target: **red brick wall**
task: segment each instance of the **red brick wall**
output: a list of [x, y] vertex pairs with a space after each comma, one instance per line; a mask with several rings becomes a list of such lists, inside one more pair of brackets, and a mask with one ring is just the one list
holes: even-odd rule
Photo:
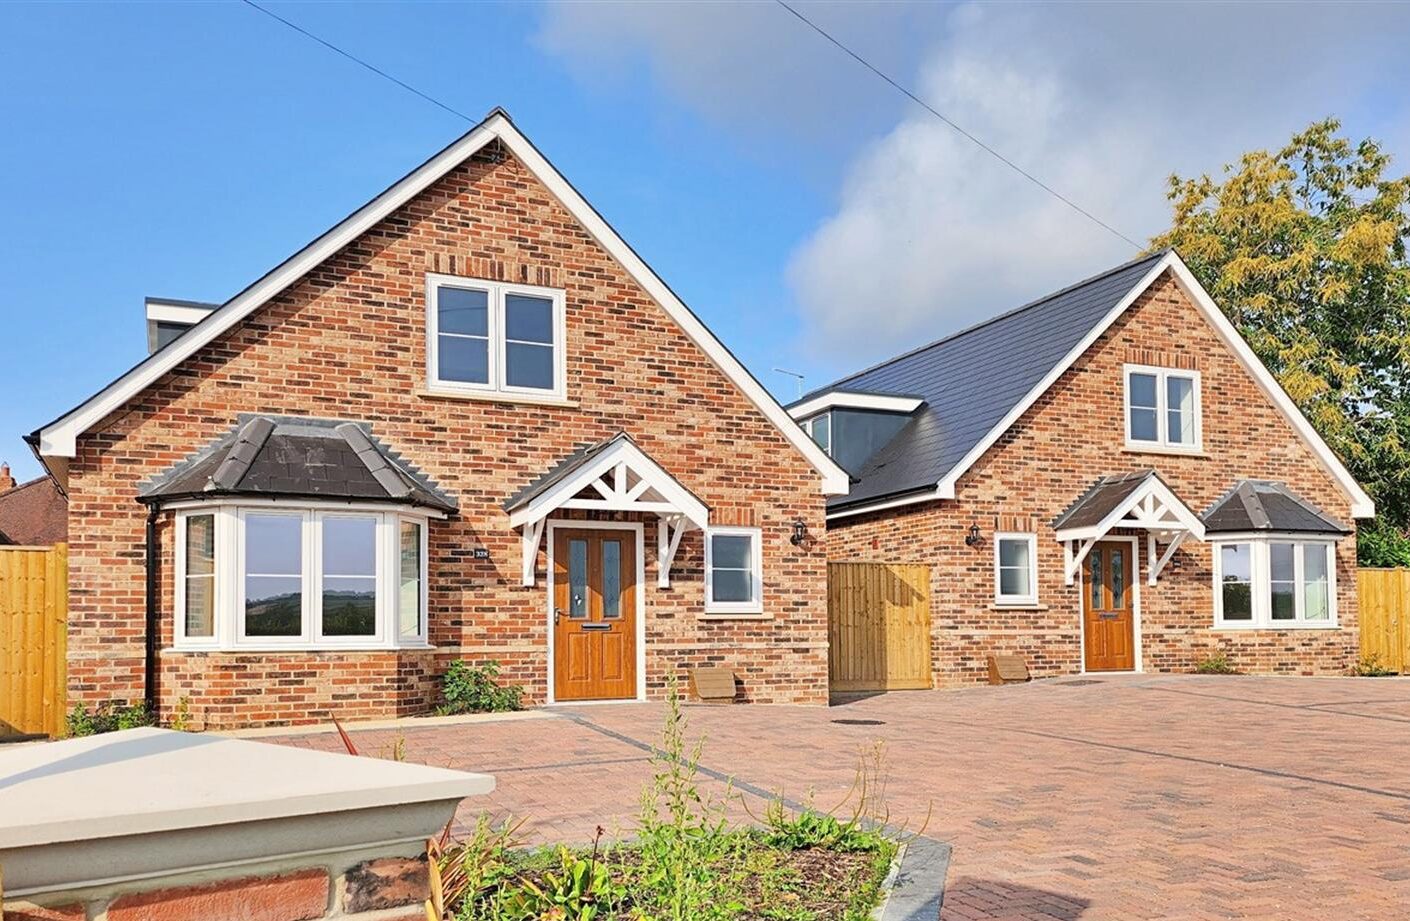
[[[708, 621], [701, 618], [703, 549], [699, 532], [685, 537], [668, 591], [655, 588], [655, 524], [646, 524], [647, 672], [656, 693], [670, 670], [707, 660], [729, 663], [741, 673], [746, 700], [816, 702], [826, 700], [825, 546], [821, 540], [801, 550], [787, 542], [793, 520], [802, 518], [819, 538], [824, 532], [819, 474], [516, 160], [476, 159], [460, 167], [80, 438], [70, 477], [71, 543], [70, 697], [74, 702], [142, 696], [144, 510], [134, 501], [140, 483], [229, 429], [241, 411], [360, 419], [459, 500], [461, 516], [430, 527], [430, 635], [435, 652], [212, 654], [162, 653], [160, 698], [166, 710], [187, 695], [196, 724], [272, 723], [391, 715], [425, 710], [445, 661], [456, 656], [499, 659], [536, 701], [546, 694], [546, 585], [520, 586], [519, 542], [499, 503], [576, 447], [626, 429], [643, 449], [711, 507], [715, 522], [747, 521], [763, 528], [766, 621]], [[429, 271], [556, 286], [567, 290], [568, 407], [482, 402], [426, 395], [424, 275]], [[163, 522], [162, 646], [172, 640], [170, 527]], [[471, 559], [471, 547], [487, 548], [489, 559]]]
[[[1079, 587], [1063, 584], [1063, 552], [1049, 523], [1099, 476], [1152, 466], [1197, 515], [1240, 478], [1278, 479], [1343, 522], [1350, 523], [1350, 502], [1168, 274], [1151, 287], [958, 483], [956, 501], [923, 504], [834, 521], [828, 535], [831, 559], [924, 562], [933, 565], [932, 652], [936, 682], [944, 684], [983, 680], [986, 655], [997, 652], [1024, 654], [1036, 676], [1072, 673], [1082, 670]], [[1143, 668], [1148, 671], [1186, 671], [1216, 648], [1223, 648], [1238, 669], [1263, 674], [1344, 674], [1356, 655], [1355, 538], [1350, 536], [1337, 547], [1338, 630], [1214, 631], [1211, 545], [1190, 541], [1178, 551], [1155, 586], [1139, 585]], [[1199, 369], [1201, 373], [1204, 454], [1189, 456], [1127, 451], [1124, 446], [1122, 365], [1127, 362]], [[1038, 532], [1039, 606], [1034, 610], [997, 610], [993, 598], [993, 534], [996, 528]], [[986, 536], [982, 546], [966, 547], [963, 535], [976, 522]]]

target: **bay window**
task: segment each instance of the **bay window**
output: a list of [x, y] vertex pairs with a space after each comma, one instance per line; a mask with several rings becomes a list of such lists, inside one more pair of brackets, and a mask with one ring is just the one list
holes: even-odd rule
[[1335, 543], [1325, 540], [1311, 540], [1290, 537], [1224, 541], [1214, 544], [1214, 602], [1216, 627], [1273, 629], [1303, 627], [1335, 627]]
[[412, 512], [337, 507], [288, 508], [281, 505], [230, 505], [177, 512], [176, 647], [196, 649], [299, 649], [386, 648], [426, 644], [426, 519]]
[[565, 293], [561, 290], [495, 282], [430, 273], [427, 277], [427, 327], [428, 387], [445, 392], [488, 392], [530, 398], [565, 398], [565, 381], [564, 325]]

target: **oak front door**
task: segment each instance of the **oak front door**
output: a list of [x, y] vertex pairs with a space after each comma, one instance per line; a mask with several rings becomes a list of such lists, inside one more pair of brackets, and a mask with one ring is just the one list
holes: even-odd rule
[[630, 529], [554, 529], [553, 629], [554, 633], [554, 698], [559, 701], [635, 698], [637, 694], [636, 651], [637, 634], [636, 531]]
[[1133, 589], [1132, 584], [1134, 545], [1127, 542], [1106, 541], [1095, 543], [1085, 562], [1083, 596], [1085, 643], [1085, 667], [1087, 671], [1120, 671], [1133, 670], [1135, 666]]

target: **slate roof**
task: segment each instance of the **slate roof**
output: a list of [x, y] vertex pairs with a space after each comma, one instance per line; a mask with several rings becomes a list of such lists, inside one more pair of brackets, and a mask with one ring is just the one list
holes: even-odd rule
[[849, 495], [832, 498], [827, 507], [835, 510], [934, 487], [1127, 295], [1166, 253], [1158, 251], [819, 389], [801, 399], [840, 389], [922, 397], [925, 403], [895, 437], [862, 467]]
[[1146, 468], [1140, 470], [1100, 478], [1087, 489], [1062, 513], [1051, 523], [1054, 530], [1073, 529], [1098, 525], [1119, 505], [1130, 496], [1151, 477], [1160, 478], [1154, 469]]
[[1351, 533], [1342, 523], [1295, 494], [1282, 482], [1262, 480], [1242, 480], [1217, 500], [1202, 517], [1207, 534], [1267, 531], [1272, 532], [1346, 534]]
[[139, 492], [140, 501], [154, 503], [189, 498], [229, 495], [392, 502], [455, 513], [458, 504], [419, 471], [372, 436], [368, 425], [338, 420], [242, 415], [237, 427], [145, 484]]

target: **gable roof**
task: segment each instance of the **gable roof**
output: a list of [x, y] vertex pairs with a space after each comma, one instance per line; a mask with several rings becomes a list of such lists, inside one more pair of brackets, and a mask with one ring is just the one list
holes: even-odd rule
[[925, 403], [895, 437], [863, 466], [849, 495], [828, 501], [831, 518], [917, 502], [954, 498], [957, 481], [1043, 395], [1156, 280], [1168, 271], [1218, 336], [1309, 447], [1321, 465], [1350, 498], [1354, 517], [1371, 517], [1375, 505], [1172, 249], [1144, 256], [994, 318], [845, 378], [820, 392], [840, 388], [923, 395]]
[[75, 457], [77, 437], [229, 329], [494, 140], [504, 145], [568, 210], [596, 242], [652, 297], [724, 374], [758, 408], [821, 475], [823, 494], [834, 495], [847, 492], [849, 477], [789, 416], [778, 402], [518, 129], [504, 110], [495, 107], [484, 120], [352, 214], [244, 289], [168, 346], [145, 359], [78, 406], [26, 437], [41, 457]]
[[1095, 482], [1052, 522], [1053, 530], [1089, 527], [1098, 524], [1135, 492], [1150, 477], [1160, 478], [1153, 468], [1145, 468], [1123, 474], [1102, 477]]
[[420, 472], [375, 439], [363, 424], [337, 420], [243, 415], [237, 427], [142, 486], [138, 500], [151, 504], [184, 499], [233, 496], [391, 502], [451, 513], [457, 510], [456, 502]]
[[1265, 480], [1242, 480], [1218, 499], [1202, 517], [1208, 534], [1252, 533], [1257, 532], [1347, 534], [1350, 530], [1316, 506], [1296, 495], [1284, 483]]
[[42, 546], [49, 545], [67, 540], [67, 501], [52, 478], [46, 475], [0, 492], [0, 544], [12, 544]]

